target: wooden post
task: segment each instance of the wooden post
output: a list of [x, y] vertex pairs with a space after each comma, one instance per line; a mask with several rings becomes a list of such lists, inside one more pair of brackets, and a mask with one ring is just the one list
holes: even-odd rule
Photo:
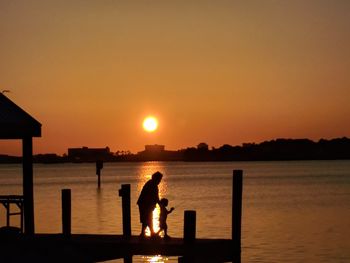
[[191, 263], [195, 262], [195, 260], [193, 256], [194, 255], [186, 255], [188, 256], [184, 256], [178, 257], [178, 263]]
[[62, 232], [64, 236], [69, 237], [71, 234], [71, 189], [62, 189]]
[[20, 218], [21, 216], [20, 221], [20, 223], [21, 233], [25, 232], [23, 231], [24, 229], [24, 214], [23, 207], [23, 203], [19, 203], [20, 205]]
[[4, 203], [4, 205], [6, 209], [6, 225], [9, 226], [10, 226], [10, 203], [8, 202], [6, 203]]
[[132, 255], [124, 257], [124, 263], [132, 263]]
[[232, 191], [232, 233], [233, 255], [233, 262], [237, 262], [240, 263], [241, 261], [241, 229], [242, 207], [242, 187], [243, 171], [241, 170], [233, 170]]
[[119, 191], [119, 196], [123, 197], [122, 198], [122, 208], [123, 226], [123, 234], [124, 238], [128, 238], [131, 237], [131, 218], [130, 199], [130, 184], [123, 184], [120, 190]]
[[196, 236], [196, 211], [190, 210], [188, 210], [184, 212], [184, 241], [187, 242], [192, 242], [195, 240]]
[[100, 188], [101, 182], [101, 171], [103, 168], [103, 161], [99, 160], [97, 160], [96, 163], [96, 174], [98, 178], [98, 188]]
[[27, 137], [22, 139], [23, 161], [23, 185], [24, 207], [24, 220], [25, 234], [33, 235], [35, 231], [34, 224], [34, 208], [33, 185], [33, 159], [32, 154], [33, 150], [32, 143], [32, 137]]

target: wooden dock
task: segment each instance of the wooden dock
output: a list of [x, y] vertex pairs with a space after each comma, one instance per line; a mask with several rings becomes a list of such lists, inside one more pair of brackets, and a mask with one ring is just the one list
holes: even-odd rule
[[124, 262], [132, 262], [132, 255], [149, 255], [180, 256], [179, 262], [225, 262], [232, 261], [233, 250], [232, 249], [232, 240], [224, 239], [197, 239], [193, 242], [189, 243], [181, 238], [161, 239], [141, 238], [138, 236], [132, 236], [127, 239], [119, 235], [105, 235], [73, 234], [68, 238], [60, 234], [36, 234], [33, 236], [20, 235], [6, 238], [0, 238], [1, 262], [88, 262], [98, 262], [120, 258], [124, 258]]
[[130, 184], [123, 185], [119, 191], [119, 195], [122, 199], [123, 235], [75, 234], [71, 234], [71, 192], [68, 188], [62, 190], [62, 233], [56, 234], [35, 234], [29, 233], [22, 234], [18, 231], [0, 231], [0, 262], [72, 262], [77, 263], [84, 262], [88, 263], [123, 258], [125, 263], [132, 263], [132, 255], [151, 255], [178, 256], [181, 263], [198, 262], [209, 263], [228, 262], [241, 263], [241, 227], [242, 205], [242, 185], [243, 174], [242, 170], [234, 170], [232, 184], [232, 239], [196, 239], [196, 211], [190, 210], [184, 211], [184, 227], [183, 238], [172, 238], [168, 239], [132, 236], [131, 227], [130, 198]]

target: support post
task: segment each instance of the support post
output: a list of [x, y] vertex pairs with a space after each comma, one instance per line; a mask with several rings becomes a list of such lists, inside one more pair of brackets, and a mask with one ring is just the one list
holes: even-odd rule
[[119, 196], [122, 197], [122, 207], [123, 227], [123, 234], [124, 238], [130, 238], [131, 236], [131, 218], [130, 199], [130, 184], [123, 184], [120, 190], [119, 191]]
[[62, 189], [62, 232], [64, 236], [69, 237], [71, 234], [71, 189]]
[[8, 202], [6, 203], [4, 203], [4, 205], [6, 209], [6, 225], [9, 226], [10, 226], [10, 203]]
[[20, 218], [21, 216], [20, 221], [21, 234], [22, 233], [24, 233], [24, 214], [23, 207], [23, 203], [20, 203]]
[[241, 229], [242, 207], [242, 190], [243, 170], [233, 170], [232, 191], [232, 234], [233, 256], [233, 262], [241, 263]]
[[32, 137], [27, 137], [22, 139], [23, 161], [23, 185], [24, 207], [24, 220], [25, 234], [33, 235], [35, 231], [34, 224], [34, 208], [33, 185], [33, 159], [32, 154], [33, 150], [32, 143]]
[[124, 258], [124, 263], [132, 263], [132, 255], [130, 255], [125, 257]]
[[186, 210], [184, 213], [184, 241], [188, 243], [193, 242], [195, 242], [194, 241], [196, 237], [196, 211], [190, 210]]
[[191, 263], [195, 262], [195, 257], [194, 259], [193, 255], [186, 255], [188, 256], [184, 256], [178, 257], [178, 263]]
[[103, 161], [99, 160], [97, 160], [96, 163], [96, 173], [98, 181], [98, 188], [100, 188], [101, 184], [101, 171], [103, 168]]

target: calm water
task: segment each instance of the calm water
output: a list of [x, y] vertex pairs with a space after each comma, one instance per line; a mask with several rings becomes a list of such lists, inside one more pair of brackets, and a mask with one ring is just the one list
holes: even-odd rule
[[[169, 235], [176, 237], [182, 236], [184, 210], [197, 210], [197, 237], [220, 238], [230, 238], [231, 228], [231, 182], [233, 169], [244, 169], [242, 249], [242, 262], [350, 262], [350, 161], [295, 161], [291, 162], [236, 162], [214, 163], [153, 162], [141, 163], [105, 163], [102, 173], [102, 189], [96, 190], [95, 164], [34, 165], [34, 187], [36, 232], [56, 233], [61, 231], [61, 215], [60, 200], [61, 188], [72, 188], [72, 233], [109, 233], [122, 234], [121, 201], [117, 191], [123, 183], [131, 183], [132, 213], [132, 234], [138, 234], [140, 230], [136, 200], [142, 186], [152, 173], [158, 170], [165, 174], [160, 187], [161, 196], [169, 198], [169, 206], [175, 206], [175, 211], [168, 216]], [[22, 194], [21, 165], [0, 165], [0, 194]], [[177, 262], [177, 258], [166, 258], [162, 257], [144, 258], [140, 256], [135, 258], [135, 262]], [[4, 225], [5, 208], [0, 208], [0, 225]], [[121, 259], [112, 262], [123, 262]], [[18, 223], [14, 218], [13, 223]]]

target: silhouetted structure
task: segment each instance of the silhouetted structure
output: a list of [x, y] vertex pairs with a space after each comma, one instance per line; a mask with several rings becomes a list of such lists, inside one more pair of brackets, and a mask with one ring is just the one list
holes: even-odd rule
[[[109, 148], [97, 148], [103, 151], [95, 151], [86, 147], [76, 149], [76, 151], [71, 152], [70, 156], [58, 156], [54, 154], [40, 154], [34, 156], [34, 162], [46, 163], [69, 162], [95, 162], [99, 156], [104, 156], [103, 161], [107, 162], [130, 161], [134, 162], [153, 161], [249, 161], [269, 161], [292, 160], [331, 160], [350, 159], [350, 138], [343, 137], [329, 140], [322, 139], [317, 142], [307, 139], [279, 139], [263, 142], [259, 144], [255, 143], [244, 143], [240, 146], [233, 146], [226, 144], [218, 148], [212, 148], [211, 151], [206, 143], [201, 143], [194, 147], [173, 151], [165, 150], [165, 145], [146, 145], [145, 150], [134, 154], [128, 151], [119, 151], [115, 154], [109, 152]], [[19, 157], [4, 155], [0, 155], [0, 163], [18, 163], [23, 160]]]
[[100, 187], [101, 183], [101, 178], [100, 180], [101, 175], [101, 171], [103, 168], [103, 161], [101, 160], [97, 160], [96, 163], [96, 174], [98, 178], [98, 187]]
[[147, 181], [143, 187], [136, 204], [139, 206], [140, 220], [141, 224], [142, 222], [141, 236], [145, 236], [145, 231], [148, 225], [152, 236], [154, 234], [153, 221], [152, 217], [154, 209], [159, 202], [159, 193], [158, 186], [161, 181], [163, 176], [159, 171], [153, 174], [151, 179]]
[[184, 210], [184, 221], [183, 238], [160, 239], [146, 238], [141, 238], [138, 236], [133, 236], [131, 232], [130, 193], [131, 184], [124, 184], [118, 193], [122, 197], [123, 235], [99, 234], [77, 234], [71, 233], [71, 224], [72, 220], [71, 213], [71, 193], [70, 189], [62, 189], [62, 234], [36, 234], [32, 236], [5, 233], [0, 230], [1, 262], [98, 262], [120, 258], [124, 258], [124, 262], [132, 262], [132, 255], [152, 255], [179, 256], [179, 262], [228, 262], [241, 263], [241, 232], [243, 171], [239, 170], [233, 171], [232, 190], [232, 238], [228, 239], [198, 239], [196, 236], [196, 211], [192, 210]]
[[17, 156], [12, 156], [8, 155], [0, 154], [0, 163], [20, 163], [22, 162], [22, 158]]
[[24, 225], [25, 233], [30, 234], [34, 234], [35, 229], [34, 226], [34, 209], [33, 186], [33, 174], [32, 137], [41, 137], [41, 124], [22, 109], [4, 95], [0, 93], [0, 139], [22, 139], [23, 159], [22, 158], [23, 165], [23, 191], [24, 213]]
[[44, 154], [38, 154], [33, 156], [33, 162], [36, 163], [43, 163], [47, 164], [56, 163], [60, 163], [67, 162], [68, 160], [66, 156], [60, 156], [54, 153], [48, 153]]
[[[20, 232], [23, 232], [23, 221], [24, 215], [23, 206], [24, 202], [23, 197], [22, 195], [0, 195], [0, 204], [1, 204], [5, 207], [6, 211], [6, 225], [7, 229], [11, 229]], [[11, 227], [10, 221], [10, 217], [13, 215], [19, 215], [20, 217], [20, 227], [19, 231], [16, 227]], [[11, 204], [12, 204], [16, 205], [19, 210], [20, 211], [14, 212], [11, 211]]]
[[200, 142], [197, 146], [197, 149], [203, 151], [208, 151], [209, 149], [209, 148], [208, 144], [207, 144], [203, 142], [201, 144]]
[[171, 151], [165, 150], [165, 146], [164, 145], [160, 145], [154, 144], [156, 145], [145, 145], [145, 150], [137, 153], [136, 156], [132, 155], [133, 156], [129, 156], [129, 160], [140, 161], [178, 161], [182, 160], [182, 155], [177, 151]]
[[69, 237], [71, 234], [71, 190], [69, 189], [62, 189], [61, 192], [62, 213], [62, 232], [65, 237]]
[[110, 151], [109, 147], [101, 148], [93, 148], [83, 147], [81, 148], [69, 148], [68, 151], [68, 158], [73, 162], [94, 162], [98, 160], [105, 161], [109, 161], [113, 159], [113, 155]]
[[165, 147], [164, 145], [160, 145], [154, 144], [156, 145], [145, 145], [145, 150], [146, 152], [161, 153], [165, 151]]
[[233, 146], [226, 144], [218, 148], [214, 148], [210, 150], [203, 148], [205, 147], [189, 148], [182, 150], [184, 161], [268, 161], [291, 160], [323, 160], [346, 159], [350, 159], [350, 139], [344, 137], [330, 140], [321, 139], [318, 143], [308, 139], [279, 139], [263, 142], [259, 144], [253, 143], [245, 143], [241, 146]]

